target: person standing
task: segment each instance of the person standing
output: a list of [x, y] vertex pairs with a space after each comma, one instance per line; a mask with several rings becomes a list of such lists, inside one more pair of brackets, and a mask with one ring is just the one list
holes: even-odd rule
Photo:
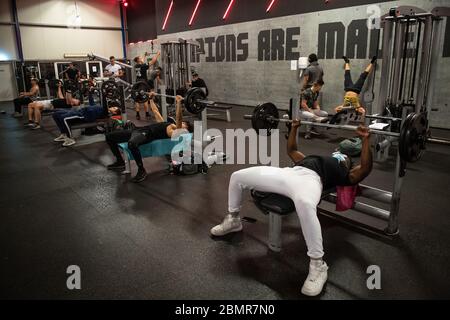
[[123, 75], [123, 71], [121, 66], [115, 62], [115, 58], [114, 56], [110, 56], [110, 64], [108, 64], [105, 68], [105, 73], [104, 71], [105, 76], [110, 77], [120, 77]]
[[73, 62], [71, 62], [70, 61], [69, 66], [63, 73], [65, 81], [66, 80], [70, 80], [78, 82], [78, 81], [80, 77], [80, 72], [75, 66]]
[[315, 53], [311, 53], [308, 57], [309, 66], [306, 68], [303, 74], [303, 78], [301, 87], [301, 91], [303, 91], [308, 88], [311, 88], [313, 84], [319, 80], [323, 80], [324, 73], [322, 68], [319, 64], [317, 55]]

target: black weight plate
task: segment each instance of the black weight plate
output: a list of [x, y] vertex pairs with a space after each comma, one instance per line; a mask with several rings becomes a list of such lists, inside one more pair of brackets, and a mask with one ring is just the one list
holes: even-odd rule
[[206, 95], [202, 88], [192, 88], [188, 90], [184, 99], [184, 103], [185, 107], [190, 113], [194, 114], [198, 114], [202, 112], [206, 106], [205, 104], [201, 102], [201, 101], [206, 99]]
[[58, 79], [52, 79], [48, 81], [49, 88], [56, 89], [57, 89], [58, 85], [62, 83], [62, 81]]
[[78, 87], [77, 82], [69, 79], [68, 79], [64, 81], [64, 87], [65, 91], [71, 93], [69, 92], [74, 92], [78, 90]]
[[122, 106], [120, 99], [115, 99], [111, 100], [107, 102], [108, 108], [116, 107], [120, 109], [121, 109], [121, 104]]
[[268, 136], [272, 135], [271, 134], [271, 130], [277, 128], [278, 126], [279, 113], [277, 107], [272, 103], [268, 102], [263, 104], [256, 107], [253, 113], [252, 122], [252, 126], [260, 135], [265, 133], [258, 131], [265, 129]]
[[150, 88], [148, 84], [142, 81], [139, 81], [134, 84], [131, 89], [131, 95], [133, 100], [138, 103], [143, 103], [149, 100], [149, 96], [148, 92]]
[[407, 162], [415, 162], [419, 160], [424, 152], [427, 136], [428, 125], [426, 117], [422, 114], [416, 113], [412, 113], [408, 115], [403, 124], [399, 139], [399, 151], [401, 159]]
[[107, 98], [109, 99], [113, 99], [117, 97], [118, 95], [118, 87], [115, 81], [113, 80], [104, 81], [101, 87], [102, 95]]

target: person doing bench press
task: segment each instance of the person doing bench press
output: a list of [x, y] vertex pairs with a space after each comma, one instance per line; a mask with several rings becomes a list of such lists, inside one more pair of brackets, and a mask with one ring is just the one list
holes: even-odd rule
[[364, 107], [360, 103], [359, 96], [363, 88], [366, 79], [373, 67], [376, 62], [377, 58], [376, 56], [372, 57], [370, 64], [366, 67], [365, 71], [361, 75], [355, 84], [352, 80], [350, 68], [350, 61], [345, 55], [343, 58], [345, 62], [344, 87], [345, 92], [343, 104], [336, 107], [334, 111], [338, 112], [342, 111], [345, 107], [349, 107], [355, 109], [357, 113], [361, 114], [363, 116], [365, 115], [365, 111]]
[[107, 118], [111, 112], [112, 115], [120, 114], [120, 109], [116, 107], [106, 109], [98, 104], [94, 106], [88, 106], [81, 108], [77, 110], [60, 110], [56, 112], [52, 115], [53, 119], [60, 131], [60, 135], [53, 140], [56, 142], [63, 142], [62, 146], [67, 147], [75, 144], [76, 142], [72, 135], [71, 126], [75, 124], [82, 123], [92, 123], [99, 119]]
[[26, 92], [20, 92], [19, 97], [13, 100], [15, 111], [12, 116], [16, 118], [22, 117], [22, 107], [31, 103], [36, 99], [38, 98], [39, 94], [39, 87], [38, 80], [34, 78], [33, 78], [29, 81], [31, 81], [31, 87], [30, 91]]
[[282, 168], [267, 166], [258, 166], [236, 171], [231, 176], [228, 191], [228, 213], [222, 223], [212, 228], [210, 232], [214, 236], [222, 236], [232, 232], [242, 231], [242, 225], [239, 213], [242, 205], [243, 190], [247, 189], [278, 194], [291, 198], [294, 203], [308, 250], [307, 254], [310, 258], [309, 272], [301, 291], [305, 295], [314, 296], [320, 293], [327, 279], [328, 266], [322, 259], [324, 255], [322, 240], [321, 226], [317, 216], [317, 206], [320, 201], [323, 190], [327, 190], [339, 186], [356, 185], [368, 176], [372, 169], [372, 156], [369, 138], [369, 129], [363, 125], [359, 126], [356, 132], [363, 140], [360, 164], [353, 166], [350, 157], [340, 153], [335, 153], [330, 156], [311, 155], [307, 156], [297, 149], [297, 132], [301, 121], [293, 121], [287, 145], [287, 153], [294, 163], [293, 167]]
[[[136, 82], [142, 81], [149, 84], [151, 88], [155, 87], [154, 86], [153, 81], [150, 85], [149, 80], [147, 75], [147, 71], [157, 65], [160, 54], [159, 50], [156, 55], [146, 63], [144, 60], [148, 55], [147, 51], [144, 55], [144, 57], [140, 56], [136, 56], [133, 60], [135, 63]], [[145, 111], [146, 119], [150, 120], [149, 106], [147, 101], [143, 103]], [[136, 119], [140, 121], [140, 103], [136, 102], [135, 103]]]
[[176, 96], [176, 122], [175, 124], [167, 122], [161, 115], [156, 105], [153, 100], [155, 96], [154, 92], [150, 92], [150, 105], [155, 117], [157, 123], [141, 127], [137, 127], [132, 130], [124, 130], [112, 132], [106, 135], [106, 141], [117, 160], [112, 164], [107, 166], [108, 170], [125, 170], [125, 163], [119, 150], [118, 144], [121, 143], [128, 142], [128, 146], [138, 167], [138, 171], [135, 177], [132, 178], [132, 181], [137, 183], [145, 180], [147, 176], [147, 173], [144, 167], [142, 157], [139, 148], [140, 145], [146, 144], [159, 139], [170, 139], [173, 135], [181, 133], [180, 128], [192, 133], [194, 127], [187, 121], [183, 121], [182, 114], [182, 96]]
[[57, 93], [58, 99], [42, 100], [33, 102], [28, 105], [28, 123], [25, 124], [26, 127], [30, 127], [32, 129], [37, 129], [41, 128], [40, 126], [42, 115], [42, 110], [52, 110], [56, 108], [69, 108], [76, 107], [80, 105], [82, 101], [79, 99], [73, 97], [71, 93], [66, 92], [64, 97], [62, 90], [62, 84], [58, 81], [57, 88]]

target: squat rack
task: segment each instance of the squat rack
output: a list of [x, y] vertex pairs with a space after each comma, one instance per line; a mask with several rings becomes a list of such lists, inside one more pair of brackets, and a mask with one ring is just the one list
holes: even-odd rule
[[427, 12], [422, 9], [412, 6], [398, 6], [390, 9], [389, 13], [381, 17], [383, 32], [382, 49], [382, 63], [380, 79], [384, 79], [380, 84], [378, 104], [373, 112], [379, 115], [387, 115], [401, 118], [402, 108], [408, 108], [410, 112], [425, 113], [428, 119], [432, 108], [433, 99], [439, 55], [443, 39], [442, 34], [444, 26], [443, 17], [450, 17], [450, 8], [442, 7], [435, 8], [432, 12]]

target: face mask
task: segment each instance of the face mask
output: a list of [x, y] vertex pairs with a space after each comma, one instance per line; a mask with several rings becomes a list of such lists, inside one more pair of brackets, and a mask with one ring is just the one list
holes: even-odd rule
[[346, 162], [346, 161], [348, 157], [340, 152], [334, 152], [332, 155], [332, 157], [336, 159], [340, 162], [342, 162], [340, 161]]

